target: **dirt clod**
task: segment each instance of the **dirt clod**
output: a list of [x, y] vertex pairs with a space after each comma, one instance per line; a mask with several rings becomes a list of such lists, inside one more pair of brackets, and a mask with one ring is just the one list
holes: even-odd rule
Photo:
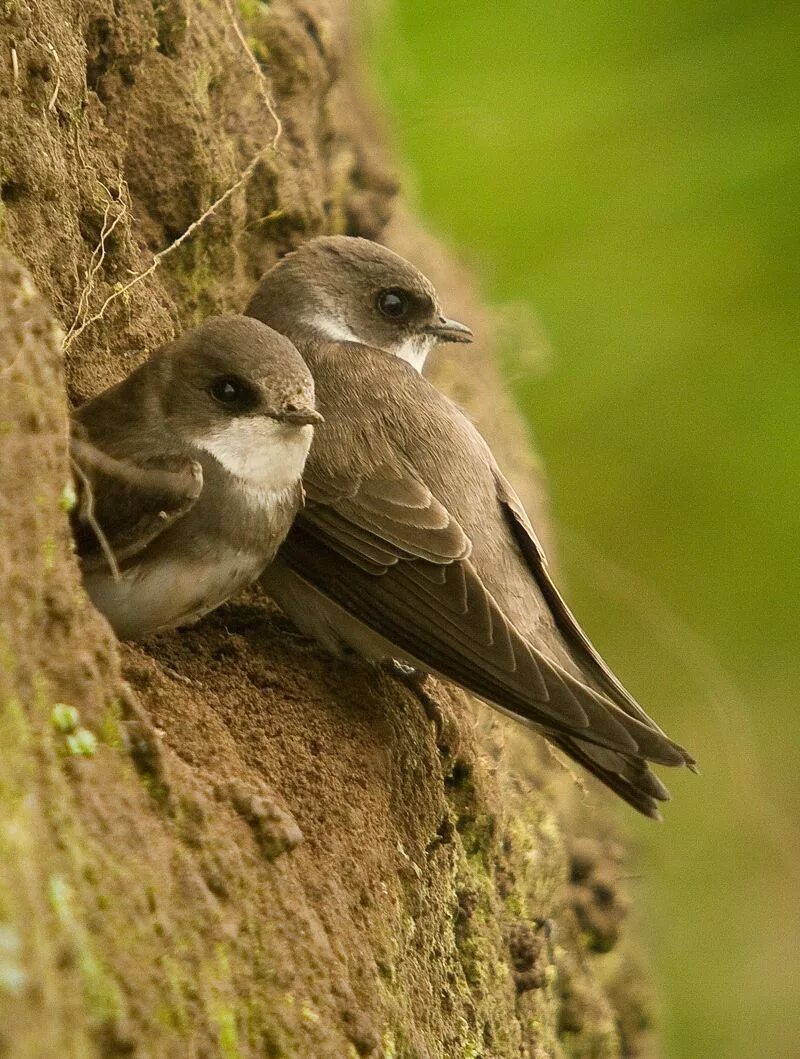
[[303, 839], [302, 832], [291, 815], [273, 803], [266, 793], [259, 793], [234, 780], [229, 784], [226, 792], [233, 806], [252, 828], [261, 852], [269, 860], [273, 860], [282, 854], [295, 848]]

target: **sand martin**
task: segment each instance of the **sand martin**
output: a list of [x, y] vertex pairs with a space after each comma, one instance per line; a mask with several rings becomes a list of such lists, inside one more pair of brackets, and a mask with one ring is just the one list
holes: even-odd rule
[[358, 342], [382, 349], [410, 363], [418, 371], [422, 371], [427, 356], [437, 342], [471, 342], [473, 333], [466, 325], [443, 316], [436, 290], [427, 278], [405, 259], [374, 242], [356, 237], [334, 236], [313, 239], [279, 261], [261, 280], [245, 311], [247, 315], [260, 319], [298, 343], [308, 340], [326, 339], [337, 342]]
[[[517, 495], [503, 476], [483, 438], [461, 411], [419, 374], [426, 354], [436, 339], [469, 340], [469, 330], [442, 317], [434, 288], [413, 266], [373, 243], [338, 238], [314, 240], [282, 261], [265, 276], [247, 309], [295, 340], [314, 376], [318, 405], [326, 420], [317, 432], [303, 478], [308, 500], [275, 560], [262, 579], [265, 589], [296, 624], [334, 652], [349, 649], [372, 661], [398, 660], [454, 681], [496, 707], [533, 727], [646, 816], [659, 817], [657, 803], [670, 795], [648, 764], [695, 767], [692, 757], [657, 726], [611, 673], [575, 620], [552, 581], [541, 546]], [[388, 294], [397, 298], [405, 310], [393, 318]]]
[[303, 500], [301, 476], [319, 415], [314, 406], [314, 382], [300, 355], [288, 339], [253, 319], [240, 316], [214, 317], [161, 349], [124, 380], [83, 405], [73, 414], [71, 452], [79, 501], [71, 515], [86, 591], [121, 639], [140, 639], [157, 631], [196, 621], [257, 577], [274, 556]]

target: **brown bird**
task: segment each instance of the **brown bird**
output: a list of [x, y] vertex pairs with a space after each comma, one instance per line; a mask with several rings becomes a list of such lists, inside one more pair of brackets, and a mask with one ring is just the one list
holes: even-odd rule
[[264, 276], [244, 312], [264, 322], [298, 343], [310, 340], [363, 343], [382, 349], [410, 363], [421, 372], [426, 358], [437, 342], [471, 342], [473, 332], [465, 325], [443, 316], [435, 289], [428, 279], [405, 259], [374, 242], [360, 238], [337, 236], [315, 238], [285, 257]]
[[318, 404], [326, 419], [316, 435], [303, 477], [308, 501], [261, 583], [294, 622], [336, 654], [347, 648], [372, 661], [398, 660], [454, 681], [504, 712], [533, 727], [645, 815], [658, 818], [657, 802], [669, 799], [668, 791], [647, 764], [695, 766], [692, 757], [654, 723], [603, 663], [555, 588], [539, 543], [518, 497], [503, 476], [483, 438], [458, 408], [419, 375], [425, 350], [438, 339], [469, 340], [470, 330], [443, 317], [434, 288], [413, 266], [375, 244], [340, 237], [315, 240], [281, 262], [265, 276], [247, 309], [281, 330], [297, 343], [314, 377]]
[[303, 499], [301, 474], [319, 415], [314, 408], [314, 381], [291, 341], [252, 318], [231, 316], [213, 318], [161, 349], [123, 381], [82, 406], [73, 415], [71, 454], [80, 496], [71, 519], [87, 593], [121, 638], [140, 639], [156, 631], [194, 622], [256, 578], [278, 550]]

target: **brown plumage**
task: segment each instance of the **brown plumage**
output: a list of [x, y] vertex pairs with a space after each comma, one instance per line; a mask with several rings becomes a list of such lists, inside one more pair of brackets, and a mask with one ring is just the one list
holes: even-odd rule
[[86, 591], [122, 639], [140, 639], [156, 631], [197, 620], [259, 575], [279, 547], [303, 498], [301, 475], [316, 420], [313, 379], [291, 341], [255, 320], [239, 316], [213, 317], [158, 351], [127, 378], [79, 408], [73, 417], [71, 451], [78, 495], [72, 523]]
[[452, 680], [539, 731], [645, 815], [658, 817], [657, 804], [669, 794], [646, 763], [694, 767], [693, 759], [649, 718], [600, 659], [555, 589], [538, 542], [518, 497], [500, 472], [484, 440], [459, 409], [403, 360], [359, 343], [308, 341], [299, 347], [315, 378], [317, 401], [326, 423], [318, 428], [304, 474], [307, 502], [263, 583], [297, 624], [334, 650], [349, 647], [371, 658], [398, 658]]

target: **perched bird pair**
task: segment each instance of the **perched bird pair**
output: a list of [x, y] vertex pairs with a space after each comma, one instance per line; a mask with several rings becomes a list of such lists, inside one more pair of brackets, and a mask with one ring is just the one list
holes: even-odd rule
[[[337, 654], [346, 648], [371, 661], [395, 660], [449, 679], [534, 728], [646, 815], [658, 816], [657, 802], [670, 797], [647, 763], [694, 766], [693, 759], [653, 722], [610, 672], [579, 627], [551, 580], [542, 550], [519, 499], [497, 466], [485, 441], [458, 408], [421, 376], [426, 357], [437, 341], [471, 341], [469, 327], [444, 317], [434, 287], [413, 266], [375, 243], [343, 236], [312, 240], [266, 273], [245, 312], [270, 328], [239, 318], [219, 318], [166, 348], [133, 376], [76, 413], [90, 443], [106, 457], [135, 462], [182, 479], [173, 493], [159, 480], [147, 505], [166, 528], [139, 534], [139, 552], [118, 555], [119, 577], [102, 568], [99, 544], [84, 559], [88, 591], [122, 635], [141, 635], [151, 628], [194, 620], [262, 572], [263, 587], [298, 626]], [[99, 457], [85, 474], [96, 503], [95, 520], [107, 536], [100, 509], [106, 481], [115, 479]], [[234, 409], [221, 400], [225, 374], [244, 383], [253, 395], [251, 405]], [[114, 526], [127, 533], [139, 516], [110, 495]], [[82, 467], [81, 435], [76, 435], [75, 461]], [[126, 497], [139, 485], [113, 486]]]

